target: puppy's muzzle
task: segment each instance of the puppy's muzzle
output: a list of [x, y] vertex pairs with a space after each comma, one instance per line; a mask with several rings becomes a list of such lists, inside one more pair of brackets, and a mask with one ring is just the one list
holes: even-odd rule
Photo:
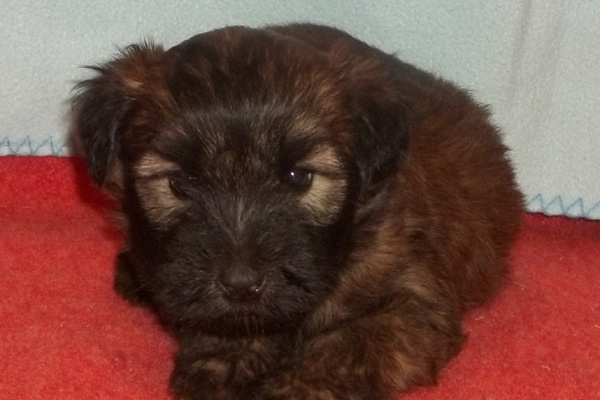
[[261, 272], [257, 271], [242, 263], [238, 264], [234, 264], [220, 273], [217, 280], [218, 286], [226, 298], [231, 301], [242, 302], [250, 301], [258, 299], [261, 295], [266, 285], [266, 276]]

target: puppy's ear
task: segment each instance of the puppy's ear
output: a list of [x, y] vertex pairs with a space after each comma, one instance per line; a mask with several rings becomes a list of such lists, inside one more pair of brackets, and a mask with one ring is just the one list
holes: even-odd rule
[[360, 195], [361, 199], [366, 200], [379, 190], [389, 177], [397, 171], [402, 162], [407, 151], [408, 140], [409, 109], [406, 101], [401, 95], [396, 87], [385, 87], [385, 81], [381, 86], [368, 81], [365, 86], [361, 87], [354, 95], [354, 111], [359, 126], [355, 152], [358, 169], [360, 173], [361, 183]]
[[96, 72], [96, 76], [88, 80], [83, 81], [76, 86], [73, 101], [75, 130], [79, 137], [87, 160], [90, 177], [97, 183], [102, 184], [110, 177], [118, 180], [118, 156], [121, 144], [122, 129], [128, 114], [134, 106], [137, 99], [144, 89], [144, 85], [148, 80], [158, 57], [163, 51], [161, 47], [148, 43], [130, 46], [121, 52], [117, 58], [103, 65], [89, 68]]
[[89, 176], [98, 184], [102, 184], [109, 170], [114, 164], [116, 155], [119, 150], [119, 129], [131, 105], [131, 101], [121, 88], [119, 83], [112, 80], [106, 67], [93, 68], [100, 73], [98, 77], [80, 83], [77, 88], [79, 92], [74, 99], [74, 106], [76, 110], [76, 130], [86, 156]]

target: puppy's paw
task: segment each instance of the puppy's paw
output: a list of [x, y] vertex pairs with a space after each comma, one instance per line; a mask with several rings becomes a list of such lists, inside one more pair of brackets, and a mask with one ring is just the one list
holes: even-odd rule
[[149, 306], [151, 305], [151, 299], [149, 295], [140, 283], [131, 264], [127, 251], [123, 251], [118, 255], [114, 283], [114, 288], [116, 292], [129, 302], [136, 305]]
[[290, 373], [284, 374], [264, 382], [256, 394], [251, 397], [251, 400], [376, 400], [380, 397], [374, 393], [367, 393], [367, 387], [359, 387], [351, 382], [340, 384], [343, 382], [328, 381], [327, 379], [319, 380], [312, 380], [304, 378], [299, 374]]
[[332, 394], [322, 393], [315, 389], [310, 388], [307, 384], [300, 379], [290, 375], [285, 375], [265, 382], [255, 394], [251, 396], [251, 400], [333, 400]]
[[209, 373], [205, 370], [178, 364], [172, 374], [170, 385], [170, 391], [173, 397], [178, 400], [201, 400], [205, 399], [224, 400], [233, 400], [233, 397], [225, 390], [225, 386]]

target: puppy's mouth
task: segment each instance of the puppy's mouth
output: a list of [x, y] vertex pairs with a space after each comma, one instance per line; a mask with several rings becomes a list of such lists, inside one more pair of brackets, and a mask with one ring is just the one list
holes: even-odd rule
[[205, 326], [209, 331], [213, 330], [220, 335], [233, 336], [259, 336], [264, 334], [264, 318], [256, 313], [245, 312], [241, 313], [228, 313], [221, 316], [211, 323], [210, 326]]
[[203, 320], [199, 328], [206, 333], [222, 336], [233, 337], [254, 337], [275, 334], [280, 334], [297, 328], [298, 324], [302, 319], [303, 313], [298, 310], [281, 310], [283, 299], [271, 293], [268, 282], [262, 282], [256, 287], [250, 287], [240, 292], [235, 292], [221, 288], [218, 298], [212, 298], [219, 311]]
[[254, 310], [244, 307], [246, 309], [240, 309], [222, 314], [211, 321], [204, 324], [200, 327], [204, 332], [220, 336], [237, 337], [255, 337], [280, 333], [290, 329], [290, 324], [279, 320], [275, 318], [270, 318], [256, 309]]

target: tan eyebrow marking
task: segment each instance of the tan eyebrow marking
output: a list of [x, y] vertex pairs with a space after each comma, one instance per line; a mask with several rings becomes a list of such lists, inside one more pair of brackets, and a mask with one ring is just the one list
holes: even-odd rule
[[329, 146], [324, 147], [319, 147], [314, 150], [302, 161], [297, 166], [317, 171], [318, 171], [324, 174], [337, 174], [341, 172], [341, 163], [337, 157], [333, 148]]
[[298, 163], [299, 167], [308, 169], [313, 172], [313, 181], [311, 187], [301, 198], [301, 203], [313, 213], [316, 224], [326, 224], [332, 222], [337, 215], [341, 210], [346, 194], [347, 182], [342, 169], [342, 164], [331, 146], [317, 148], [302, 161]]
[[140, 161], [134, 166], [134, 173], [136, 177], [135, 188], [138, 194], [142, 206], [149, 220], [159, 229], [167, 229], [172, 223], [176, 221], [176, 217], [186, 208], [187, 202], [175, 196], [171, 190], [169, 180], [169, 174], [181, 170], [176, 164], [166, 160], [158, 155], [153, 153], [148, 153], [141, 157]]
[[136, 164], [134, 168], [136, 177], [141, 178], [151, 178], [170, 173], [179, 171], [180, 169], [178, 165], [165, 159], [156, 153], [145, 153]]

